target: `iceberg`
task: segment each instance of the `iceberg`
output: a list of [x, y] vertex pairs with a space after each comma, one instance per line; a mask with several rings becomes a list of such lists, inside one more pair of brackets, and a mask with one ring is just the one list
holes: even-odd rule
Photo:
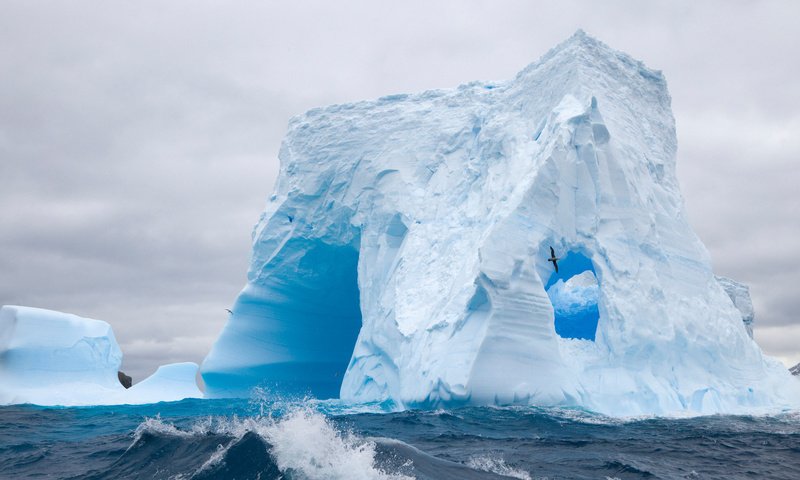
[[121, 383], [118, 372], [122, 359], [122, 353], [110, 325], [103, 321], [85, 318], [70, 314], [38, 308], [6, 305], [0, 308], [0, 405], [28, 403], [43, 405], [104, 405], [150, 403], [202, 396], [195, 379], [198, 367], [194, 362], [161, 366], [155, 374], [126, 390]]
[[[688, 223], [675, 171], [677, 142], [665, 76], [579, 31], [507, 82], [473, 82], [454, 89], [388, 96], [374, 100], [314, 109], [291, 120], [280, 151], [280, 170], [274, 191], [255, 229], [248, 281], [234, 305], [232, 315], [201, 366], [208, 397], [246, 396], [257, 386], [280, 395], [307, 395], [356, 402], [380, 402], [402, 408], [433, 408], [466, 405], [571, 405], [613, 415], [737, 412], [793, 406], [799, 397], [784, 366], [763, 354], [746, 330], [740, 310], [713, 274], [709, 254]], [[548, 260], [551, 245], [560, 259], [558, 273]]]
[[118, 372], [122, 359], [122, 353], [117, 343], [110, 325], [105, 322], [38, 308], [14, 306], [3, 306], [0, 310], [0, 404], [18, 403], [57, 404], [91, 403], [97, 399], [123, 392], [124, 388], [118, 380]]

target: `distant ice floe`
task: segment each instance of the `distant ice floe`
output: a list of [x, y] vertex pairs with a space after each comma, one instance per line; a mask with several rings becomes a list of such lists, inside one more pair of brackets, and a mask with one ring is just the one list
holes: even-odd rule
[[0, 404], [79, 405], [140, 404], [203, 397], [196, 383], [197, 365], [193, 363], [180, 363], [161, 366], [154, 374], [126, 390], [120, 383], [118, 373], [122, 359], [122, 353], [109, 324], [103, 321], [85, 318], [70, 314], [37, 308], [7, 305], [0, 308]]

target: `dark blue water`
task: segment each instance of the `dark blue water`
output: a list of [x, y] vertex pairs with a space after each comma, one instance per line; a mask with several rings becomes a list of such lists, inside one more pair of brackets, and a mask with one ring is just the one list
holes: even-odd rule
[[450, 411], [381, 413], [379, 407], [348, 407], [332, 402], [262, 403], [218, 400], [190, 400], [143, 406], [52, 408], [29, 406], [0, 407], [0, 478], [114, 479], [139, 478], [166, 479], [383, 479], [406, 478], [435, 479], [541, 478], [556, 479], [655, 478], [674, 479], [800, 479], [800, 415], [792, 413], [769, 417], [717, 416], [683, 419], [660, 419], [616, 420], [576, 410], [529, 408], [467, 408]]

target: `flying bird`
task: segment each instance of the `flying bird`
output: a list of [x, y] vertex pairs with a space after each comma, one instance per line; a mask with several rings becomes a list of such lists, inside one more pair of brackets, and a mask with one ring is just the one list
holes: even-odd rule
[[558, 273], [558, 269], [557, 260], [559, 260], [559, 258], [555, 256], [555, 254], [554, 250], [552, 246], [550, 246], [550, 252], [551, 258], [548, 259], [549, 262], [552, 262], [555, 269], [555, 272]]
[[232, 310], [226, 308], [225, 310], [230, 314], [234, 313], [231, 311]]

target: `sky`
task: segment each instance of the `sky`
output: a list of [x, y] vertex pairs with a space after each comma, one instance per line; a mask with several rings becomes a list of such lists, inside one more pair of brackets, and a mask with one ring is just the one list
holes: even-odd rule
[[800, 1], [424, 1], [278, 2], [134, 1], [74, 2], [0, 0], [0, 304], [28, 305], [64, 311], [110, 322], [124, 353], [123, 369], [139, 381], [164, 362], [201, 361], [226, 321], [228, 308], [246, 281], [252, 229], [271, 192], [278, 169], [278, 152], [289, 118], [316, 106], [375, 98], [388, 94], [454, 87], [472, 80], [506, 80], [579, 29], [665, 73], [671, 94], [678, 135], [678, 173], [690, 221], [711, 254], [715, 272], [749, 284], [756, 312], [755, 337], [765, 352], [791, 365], [800, 361], [800, 90], [797, 86], [800, 69]]

